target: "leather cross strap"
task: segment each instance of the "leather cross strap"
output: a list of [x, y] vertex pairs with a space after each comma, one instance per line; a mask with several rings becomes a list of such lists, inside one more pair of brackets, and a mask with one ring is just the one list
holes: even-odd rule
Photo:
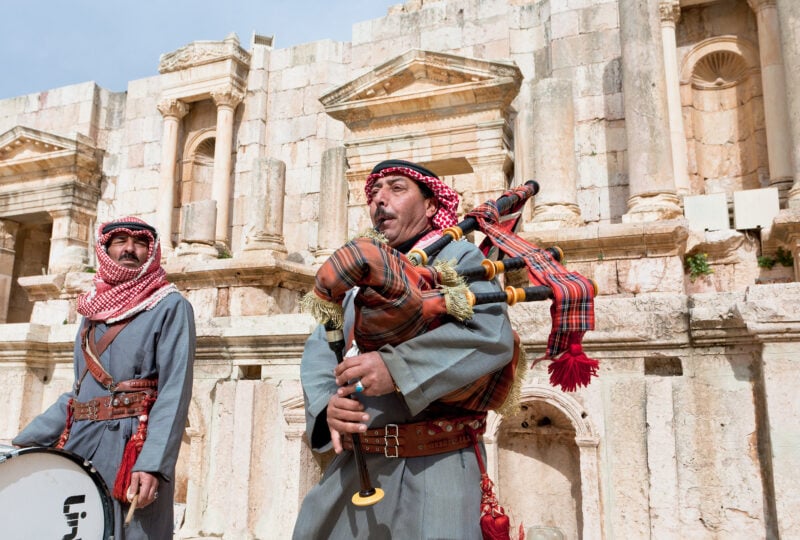
[[110, 390], [114, 390], [114, 382], [112, 377], [103, 367], [99, 360], [101, 356], [117, 335], [130, 323], [131, 319], [126, 320], [109, 326], [105, 333], [99, 340], [95, 342], [95, 337], [96, 325], [87, 320], [81, 334], [81, 346], [86, 364], [86, 368], [99, 383], [104, 387]]

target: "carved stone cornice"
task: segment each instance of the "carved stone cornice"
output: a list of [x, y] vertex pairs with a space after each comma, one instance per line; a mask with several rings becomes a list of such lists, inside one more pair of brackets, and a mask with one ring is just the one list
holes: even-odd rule
[[228, 107], [233, 109], [244, 99], [244, 94], [236, 89], [230, 88], [226, 88], [224, 89], [215, 90], [210, 92], [211, 97], [217, 107]]
[[188, 113], [190, 106], [181, 100], [172, 98], [168, 98], [160, 101], [157, 106], [158, 110], [165, 118], [170, 117], [181, 119]]
[[195, 41], [170, 53], [166, 53], [161, 56], [159, 64], [159, 73], [167, 73], [182, 70], [201, 65], [220, 61], [229, 60], [249, 67], [251, 54], [241, 47], [238, 38], [235, 34], [231, 34], [224, 41]]

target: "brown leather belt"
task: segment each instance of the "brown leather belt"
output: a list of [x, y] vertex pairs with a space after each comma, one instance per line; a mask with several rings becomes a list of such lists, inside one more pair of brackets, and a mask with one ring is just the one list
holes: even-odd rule
[[123, 418], [147, 414], [152, 403], [157, 395], [157, 380], [151, 379], [132, 379], [115, 384], [115, 392], [108, 396], [95, 398], [86, 402], [73, 401], [71, 405], [73, 410], [73, 420], [78, 421], [84, 420], [99, 421]]
[[[472, 441], [468, 430], [471, 430], [477, 438], [485, 432], [486, 414], [473, 415], [451, 418], [442, 418], [407, 424], [388, 424], [384, 427], [368, 430], [360, 435], [362, 448], [365, 453], [382, 454], [388, 458], [405, 458], [435, 455], [471, 447]], [[352, 437], [348, 434], [344, 434], [342, 440], [344, 448], [353, 450]]]

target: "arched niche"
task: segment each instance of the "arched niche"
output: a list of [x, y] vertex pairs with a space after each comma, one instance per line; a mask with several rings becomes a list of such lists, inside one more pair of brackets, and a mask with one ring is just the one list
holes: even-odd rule
[[762, 179], [768, 182], [768, 162], [759, 56], [756, 47], [747, 40], [737, 36], [717, 36], [700, 41], [686, 54], [681, 67], [681, 93], [687, 143], [691, 193], [696, 194], [725, 193], [762, 187]]
[[598, 464], [599, 437], [583, 407], [570, 396], [545, 385], [528, 385], [523, 388], [520, 397], [520, 412], [508, 417], [490, 413], [485, 437], [490, 474], [497, 486], [500, 501], [512, 514], [517, 523], [523, 522], [526, 527], [542, 526], [560, 529], [568, 537], [579, 537], [585, 540], [602, 537]]

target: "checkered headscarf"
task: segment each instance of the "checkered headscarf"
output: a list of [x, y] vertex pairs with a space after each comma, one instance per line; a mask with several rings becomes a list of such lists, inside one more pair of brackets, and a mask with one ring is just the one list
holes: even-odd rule
[[365, 190], [367, 204], [371, 203], [371, 189], [377, 179], [395, 175], [404, 176], [428, 187], [433, 194], [438, 203], [437, 211], [431, 219], [434, 228], [439, 230], [454, 226], [458, 223], [456, 212], [459, 202], [459, 197], [455, 190], [443, 182], [431, 171], [417, 164], [401, 160], [386, 160], [375, 166], [366, 181]]
[[[160, 264], [161, 250], [157, 232], [153, 227], [137, 217], [125, 217], [117, 220], [101, 224], [98, 228], [95, 250], [98, 262], [98, 269], [93, 279], [94, 289], [79, 297], [77, 309], [80, 314], [93, 321], [104, 322], [108, 324], [128, 318], [142, 311], [150, 309], [169, 293], [177, 292], [177, 288], [166, 280], [166, 273]], [[118, 264], [108, 255], [106, 247], [114, 234], [123, 233], [136, 237], [146, 237], [149, 243], [147, 260], [140, 268], [128, 268]]]

